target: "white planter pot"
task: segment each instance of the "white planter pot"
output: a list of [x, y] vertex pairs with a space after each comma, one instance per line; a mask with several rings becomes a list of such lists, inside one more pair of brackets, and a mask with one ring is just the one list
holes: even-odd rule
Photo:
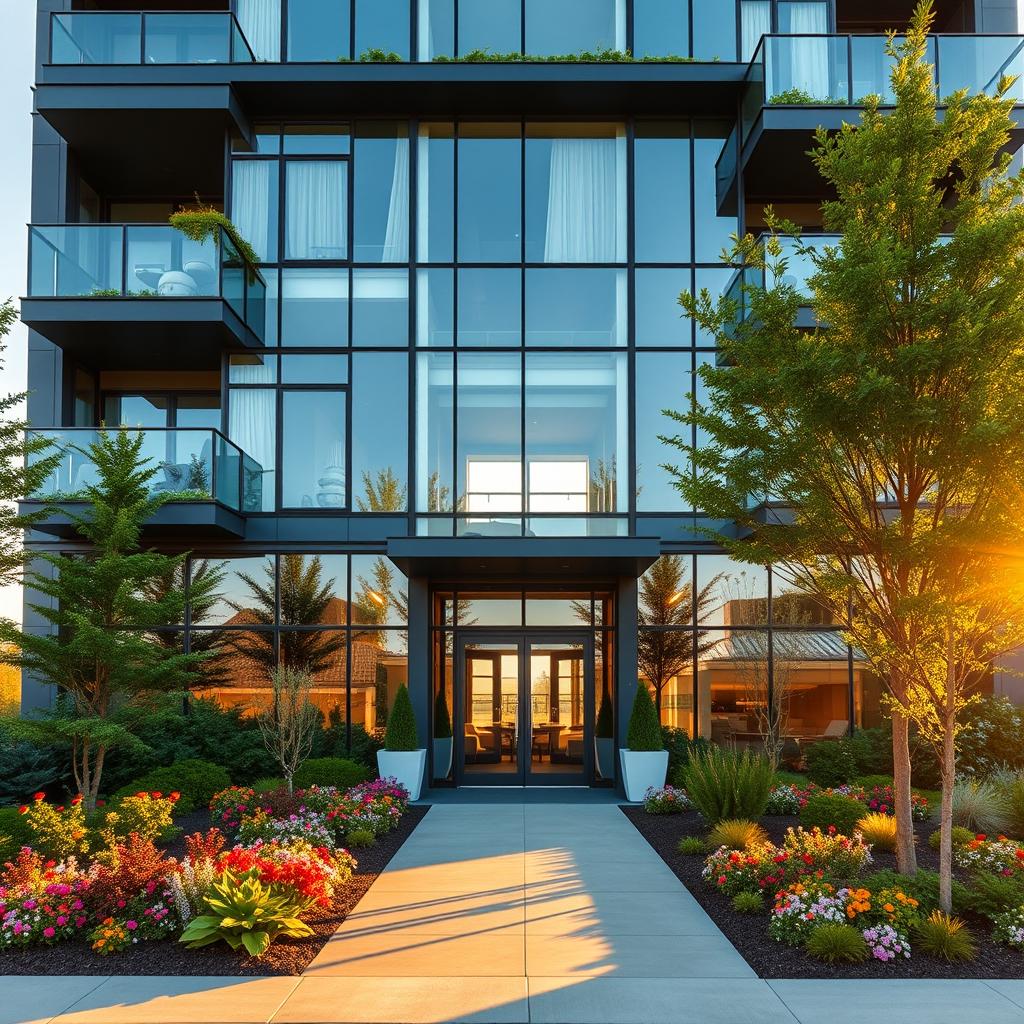
[[413, 751], [393, 751], [381, 750], [377, 752], [379, 777], [393, 777], [407, 789], [410, 795], [410, 800], [414, 801], [419, 799], [421, 791], [427, 751], [423, 748]]
[[453, 737], [433, 738], [433, 774], [435, 779], [446, 780], [451, 770], [453, 751]]
[[614, 776], [614, 738], [608, 737], [606, 738], [595, 738], [595, 746], [596, 756], [599, 773], [602, 779], [611, 780]]
[[666, 779], [669, 755], [667, 750], [655, 751], [632, 751], [626, 748], [620, 748], [620, 762], [627, 799], [632, 802], [642, 802], [647, 790], [652, 787], [659, 788], [663, 786]]

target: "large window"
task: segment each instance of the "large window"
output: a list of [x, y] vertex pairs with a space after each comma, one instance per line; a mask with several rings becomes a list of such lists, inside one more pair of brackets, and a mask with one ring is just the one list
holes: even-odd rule
[[395, 122], [359, 123], [356, 130], [355, 147], [354, 236], [353, 253], [356, 262], [405, 262], [408, 258], [409, 218], [409, 147], [406, 125]]
[[403, 512], [407, 506], [408, 424], [408, 391], [409, 363], [406, 353], [359, 352], [353, 355], [352, 378], [352, 484], [355, 509], [369, 512]]
[[692, 428], [665, 416], [664, 409], [686, 412], [689, 406], [687, 395], [692, 392], [691, 352], [658, 352], [654, 353], [638, 353], [636, 360], [636, 394], [635, 411], [636, 433], [636, 502], [638, 511], [661, 512], [677, 511], [685, 507], [681, 495], [673, 485], [673, 477], [661, 466], [666, 463], [685, 468], [683, 452], [659, 442], [659, 436], [682, 436], [687, 443], [692, 442]]
[[282, 394], [282, 482], [281, 506], [285, 508], [305, 508], [344, 509], [348, 504], [345, 437], [346, 413], [346, 395], [344, 391], [285, 390]]
[[521, 147], [519, 124], [464, 123], [459, 125], [457, 206], [458, 214], [457, 257], [461, 262], [519, 262], [521, 258]]

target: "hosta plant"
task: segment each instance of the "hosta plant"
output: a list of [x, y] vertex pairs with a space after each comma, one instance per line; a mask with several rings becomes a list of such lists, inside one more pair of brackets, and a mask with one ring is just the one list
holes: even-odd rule
[[243, 948], [254, 957], [262, 956], [275, 938], [283, 936], [302, 938], [312, 934], [312, 929], [298, 917], [308, 908], [308, 902], [301, 899], [292, 891], [276, 885], [264, 885], [254, 871], [236, 875], [225, 869], [219, 881], [215, 882], [204, 898], [205, 912], [190, 921], [179, 939], [190, 948], [198, 948], [223, 940], [233, 949]]

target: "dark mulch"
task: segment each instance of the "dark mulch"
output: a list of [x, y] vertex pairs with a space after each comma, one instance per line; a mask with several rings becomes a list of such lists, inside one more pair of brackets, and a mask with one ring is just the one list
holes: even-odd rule
[[[304, 939], [283, 938], [274, 942], [265, 955], [258, 960], [221, 943], [193, 951], [173, 940], [144, 942], [111, 957], [102, 957], [92, 952], [84, 941], [69, 942], [50, 947], [0, 952], [0, 975], [197, 975], [242, 976], [298, 975], [305, 969], [356, 905], [429, 809], [425, 806], [412, 806], [402, 818], [398, 828], [382, 837], [372, 848], [353, 851], [358, 863], [357, 871], [329, 909], [311, 912], [306, 919], [315, 934]], [[201, 811], [180, 817], [176, 823], [185, 829], [185, 834], [206, 830], [210, 824], [208, 812]], [[169, 852], [178, 856], [185, 851], [180, 838], [168, 846]]]
[[[977, 941], [978, 955], [975, 960], [960, 964], [951, 964], [929, 957], [913, 948], [910, 960], [884, 964], [873, 959], [860, 964], [828, 965], [809, 958], [803, 950], [772, 941], [767, 934], [767, 912], [756, 915], [741, 915], [732, 910], [729, 899], [719, 894], [700, 877], [705, 858], [680, 854], [677, 850], [678, 841], [685, 836], [706, 836], [701, 816], [694, 812], [663, 816], [649, 815], [639, 806], [622, 806], [623, 811], [761, 978], [1024, 978], [1024, 957], [1019, 953], [993, 941], [988, 921], [972, 915], [968, 918], [971, 931]], [[928, 835], [935, 829], [934, 821], [917, 824], [919, 867], [937, 871], [939, 857], [927, 844]], [[794, 817], [768, 816], [760, 821], [773, 840], [780, 841], [787, 827], [797, 823]], [[890, 853], [873, 854], [875, 868], [896, 868], [895, 857]]]

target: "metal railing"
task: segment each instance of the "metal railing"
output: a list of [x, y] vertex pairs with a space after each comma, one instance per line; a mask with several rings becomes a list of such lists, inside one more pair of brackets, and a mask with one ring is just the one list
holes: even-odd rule
[[56, 65], [138, 65], [254, 63], [256, 58], [235, 16], [231, 13], [211, 11], [177, 12], [162, 11], [152, 12], [89, 11], [51, 14], [49, 63]]
[[[156, 471], [149, 481], [150, 494], [166, 494], [180, 501], [215, 501], [236, 512], [257, 512], [262, 509], [263, 467], [217, 430], [206, 428], [135, 428], [125, 426], [120, 428], [141, 434], [143, 438], [141, 455]], [[34, 500], [86, 501], [88, 487], [98, 482], [98, 473], [89, 447], [101, 439], [99, 428], [31, 428], [29, 434], [51, 440], [51, 447], [28, 456], [30, 465], [52, 454], [54, 447], [62, 452], [62, 459], [41, 487], [29, 497]]]
[[166, 224], [73, 224], [29, 226], [29, 297], [129, 298], [170, 299], [213, 297], [223, 299], [262, 341], [266, 319], [266, 284], [257, 267], [247, 262], [228, 232], [218, 226], [206, 240], [196, 241]]

